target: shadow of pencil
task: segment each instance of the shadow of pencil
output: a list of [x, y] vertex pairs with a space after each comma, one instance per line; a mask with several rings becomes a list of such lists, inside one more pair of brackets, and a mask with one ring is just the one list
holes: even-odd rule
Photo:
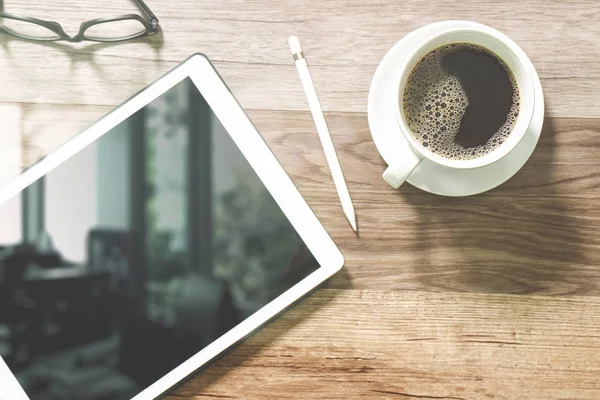
[[317, 312], [331, 302], [333, 298], [330, 294], [323, 295], [320, 290], [311, 295], [311, 303], [301, 302], [285, 313], [266, 325], [253, 335], [224, 354], [218, 359], [195, 373], [164, 398], [168, 400], [175, 400], [184, 397], [206, 396], [211, 397], [228, 397], [227, 394], [216, 394], [210, 391], [217, 386], [220, 393], [224, 390], [223, 385], [218, 386], [219, 381], [223, 379], [233, 370], [237, 368], [244, 368], [249, 359], [260, 357], [260, 354], [304, 321], [310, 315]]

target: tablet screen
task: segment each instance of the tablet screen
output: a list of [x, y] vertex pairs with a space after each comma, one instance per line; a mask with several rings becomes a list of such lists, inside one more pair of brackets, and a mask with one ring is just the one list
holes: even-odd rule
[[317, 269], [317, 262], [191, 81], [187, 78], [0, 207], [0, 332], [0, 354], [32, 400], [128, 400]]

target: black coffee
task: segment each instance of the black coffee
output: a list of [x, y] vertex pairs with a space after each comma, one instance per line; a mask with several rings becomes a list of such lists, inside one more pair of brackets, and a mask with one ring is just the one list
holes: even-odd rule
[[403, 111], [413, 136], [425, 147], [434, 153], [446, 158], [464, 160], [477, 158], [491, 152], [505, 141], [514, 127], [519, 112], [519, 93], [518, 86], [513, 74], [503, 61], [490, 51], [480, 46], [468, 43], [454, 43], [439, 47], [425, 55], [410, 72], [403, 96]]

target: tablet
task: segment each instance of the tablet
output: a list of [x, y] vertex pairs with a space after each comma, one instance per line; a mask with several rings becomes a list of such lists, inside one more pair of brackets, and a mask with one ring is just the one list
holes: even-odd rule
[[141, 400], [158, 398], [323, 283], [343, 266], [343, 256], [205, 55], [194, 55], [0, 189], [0, 400], [86, 400], [90, 399]]

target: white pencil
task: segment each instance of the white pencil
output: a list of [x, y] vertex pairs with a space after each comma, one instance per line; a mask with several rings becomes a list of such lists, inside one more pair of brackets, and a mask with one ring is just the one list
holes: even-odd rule
[[288, 41], [299, 75], [320, 140], [324, 151], [343, 210], [348, 220], [354, 231], [357, 231], [355, 211], [352, 202], [344, 177], [321, 107], [299, 40], [296, 36], [291, 36]]

